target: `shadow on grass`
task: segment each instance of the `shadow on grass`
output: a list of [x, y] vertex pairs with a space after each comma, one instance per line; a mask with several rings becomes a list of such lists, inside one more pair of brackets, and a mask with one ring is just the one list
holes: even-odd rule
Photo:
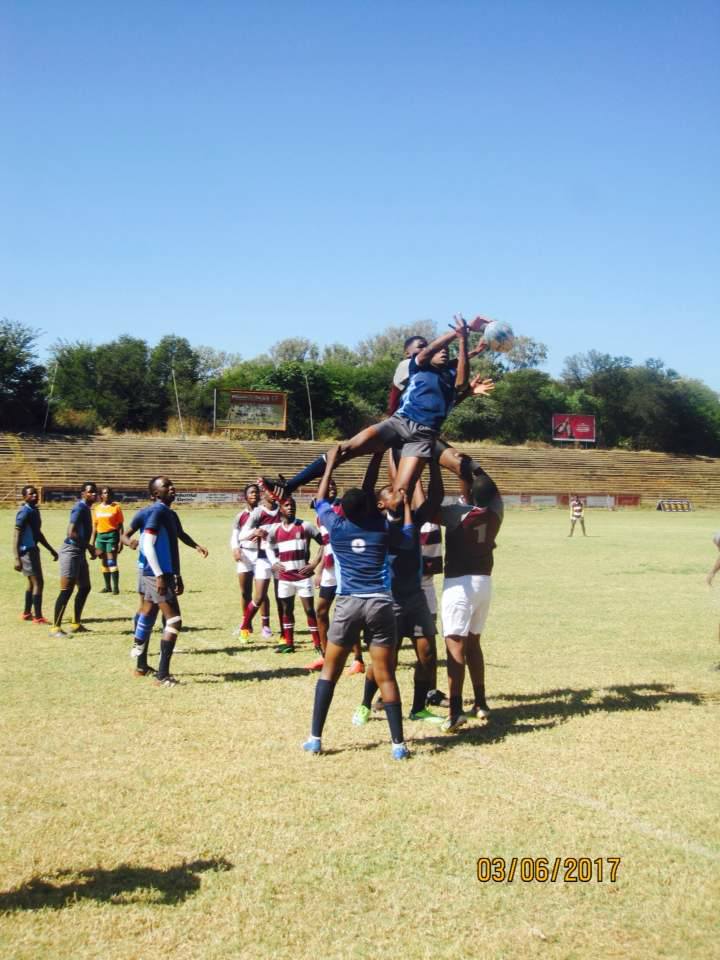
[[207, 860], [197, 860], [164, 869], [132, 866], [124, 864], [109, 870], [99, 868], [77, 871], [60, 871], [46, 877], [35, 877], [13, 890], [0, 891], [0, 912], [23, 910], [62, 909], [84, 900], [92, 900], [120, 905], [149, 900], [156, 904], [169, 905], [180, 903], [199, 890], [201, 882], [200, 874], [207, 871], [229, 871], [234, 865], [222, 857]]
[[[704, 700], [696, 693], [676, 690], [668, 684], [612, 685], [596, 691], [592, 688], [573, 689], [569, 688], [554, 689], [533, 694], [500, 694], [491, 699], [492, 716], [488, 724], [477, 724], [473, 721], [453, 735], [423, 738], [422, 743], [432, 744], [434, 750], [440, 751], [471, 742], [486, 745], [502, 741], [508, 736], [551, 729], [572, 719], [596, 714], [637, 711], [654, 711], [667, 704], [682, 703], [700, 706]], [[512, 701], [509, 706], [497, 706], [498, 701]]]
[[302, 676], [313, 676], [306, 667], [293, 667], [247, 671], [248, 672], [237, 671], [214, 673], [192, 674], [184, 674], [183, 679], [187, 678], [189, 682], [200, 684], [226, 682], [241, 682], [264, 681]]

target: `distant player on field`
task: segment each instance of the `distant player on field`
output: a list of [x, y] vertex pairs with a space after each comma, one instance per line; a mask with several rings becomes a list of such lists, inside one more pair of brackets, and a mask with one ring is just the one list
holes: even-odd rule
[[104, 485], [100, 490], [100, 500], [93, 506], [93, 532], [91, 542], [95, 548], [97, 556], [101, 561], [101, 566], [105, 587], [99, 592], [119, 595], [119, 575], [117, 559], [123, 545], [120, 538], [123, 531], [124, 516], [121, 507], [114, 499], [113, 489]]
[[91, 590], [90, 574], [85, 553], [95, 560], [95, 549], [90, 542], [92, 534], [92, 517], [91, 508], [97, 497], [97, 486], [93, 483], [85, 483], [81, 489], [79, 499], [72, 508], [66, 537], [59, 551], [60, 571], [60, 592], [56, 601], [51, 636], [58, 638], [66, 637], [66, 633], [62, 629], [62, 621], [66, 607], [76, 586], [77, 590], [74, 606], [74, 617], [70, 628], [73, 633], [87, 632], [81, 621], [82, 612], [87, 598]]
[[569, 537], [573, 536], [576, 523], [579, 522], [584, 536], [587, 536], [585, 528], [584, 515], [584, 506], [583, 502], [577, 494], [571, 496], [570, 503], [570, 520], [571, 524], [570, 528]]
[[[254, 538], [257, 544], [257, 554], [254, 568], [253, 597], [245, 608], [240, 629], [241, 641], [248, 641], [252, 633], [254, 616], [260, 608], [269, 611], [268, 598], [270, 584], [274, 581], [273, 572], [265, 550], [264, 541], [269, 527], [279, 521], [279, 509], [269, 492], [264, 491], [262, 502], [252, 510], [243, 527], [238, 532], [238, 541], [245, 542]], [[266, 633], [266, 617], [263, 613], [263, 637], [272, 636], [269, 626], [269, 612], [268, 612]]]
[[41, 529], [41, 519], [38, 505], [38, 490], [32, 485], [27, 485], [22, 488], [23, 505], [16, 514], [13, 542], [14, 569], [24, 574], [28, 580], [24, 601], [24, 610], [21, 616], [21, 620], [31, 620], [36, 624], [48, 624], [42, 613], [42, 601], [44, 582], [39, 547], [40, 543], [49, 551], [54, 561], [58, 561], [58, 554], [46, 539]]
[[[242, 598], [242, 610], [244, 614], [253, 596], [254, 573], [258, 557], [259, 542], [256, 538], [241, 540], [239, 535], [249, 519], [253, 510], [259, 505], [261, 493], [259, 487], [255, 482], [246, 486], [244, 492], [246, 504], [245, 508], [239, 512], [235, 518], [231, 533], [230, 546], [233, 557], [236, 562], [236, 570]], [[261, 606], [262, 628], [262, 636], [267, 639], [272, 637], [269, 614], [269, 600], [266, 594]]]

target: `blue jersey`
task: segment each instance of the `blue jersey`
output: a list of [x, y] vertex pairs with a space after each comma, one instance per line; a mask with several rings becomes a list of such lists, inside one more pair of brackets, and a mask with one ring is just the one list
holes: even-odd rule
[[318, 519], [328, 532], [335, 559], [338, 595], [390, 595], [390, 575], [388, 559], [388, 525], [383, 515], [379, 513], [367, 519], [362, 527], [335, 512], [328, 500], [318, 500], [316, 504]]
[[80, 499], [75, 504], [70, 513], [70, 523], [74, 526], [75, 532], [75, 540], [69, 537], [65, 539], [65, 543], [78, 546], [83, 550], [88, 546], [92, 533], [92, 513], [90, 507], [84, 500]]
[[410, 525], [402, 525], [398, 522], [390, 522], [389, 554], [392, 596], [397, 602], [402, 602], [422, 589], [422, 573], [423, 567], [420, 532], [420, 525], [417, 521]]
[[36, 507], [26, 502], [19, 510], [16, 515], [15, 526], [20, 531], [19, 544], [19, 551], [21, 555], [38, 545], [41, 528], [40, 512]]
[[[179, 574], [179, 557], [177, 531], [177, 523], [173, 513], [166, 504], [157, 500], [150, 508], [145, 518], [145, 523], [143, 533], [143, 540], [147, 535], [146, 531], [151, 530], [156, 532], [155, 551], [162, 573], [170, 575]], [[145, 556], [143, 568], [143, 576], [152, 577], [156, 575]]]
[[415, 358], [411, 358], [408, 367], [409, 382], [402, 395], [397, 413], [408, 419], [435, 429], [439, 430], [453, 406], [456, 395], [455, 381], [457, 372], [456, 363], [441, 368], [431, 364], [426, 367], [418, 367]]
[[[140, 532], [141, 535], [144, 530], [146, 518], [154, 506], [154, 502], [142, 508], [136, 512], [132, 519], [129, 528], [124, 532], [129, 536], [136, 532]], [[137, 564], [141, 572], [145, 565], [145, 557], [142, 550], [142, 535], [139, 543]]]

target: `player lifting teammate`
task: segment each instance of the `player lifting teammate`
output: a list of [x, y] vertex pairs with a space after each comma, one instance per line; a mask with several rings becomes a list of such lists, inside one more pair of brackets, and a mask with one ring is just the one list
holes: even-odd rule
[[[342, 497], [342, 515], [335, 512], [327, 499], [329, 480], [341, 453], [339, 446], [328, 452], [326, 469], [318, 491], [316, 506], [319, 520], [328, 530], [338, 573], [338, 592], [335, 615], [329, 630], [325, 662], [316, 686], [310, 736], [302, 748], [315, 755], [322, 752], [321, 737], [336, 685], [352, 645], [359, 640], [364, 629], [375, 677], [383, 699], [392, 742], [393, 759], [407, 759], [409, 752], [404, 742], [401, 699], [395, 676], [395, 629], [392, 601], [389, 589], [388, 554], [388, 522], [364, 490], [353, 488]], [[407, 535], [408, 548], [413, 539]]]

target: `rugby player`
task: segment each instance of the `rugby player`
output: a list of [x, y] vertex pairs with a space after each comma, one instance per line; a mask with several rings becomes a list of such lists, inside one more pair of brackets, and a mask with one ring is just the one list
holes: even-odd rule
[[[410, 756], [404, 740], [401, 698], [395, 675], [395, 626], [389, 585], [388, 554], [389, 533], [387, 520], [377, 509], [375, 502], [363, 489], [354, 488], [346, 491], [342, 499], [342, 515], [335, 512], [327, 499], [330, 477], [342, 453], [339, 445], [329, 451], [324, 475], [318, 490], [316, 508], [319, 520], [328, 530], [338, 572], [338, 591], [335, 615], [330, 626], [324, 666], [316, 685], [310, 737], [303, 745], [304, 750], [313, 754], [322, 753], [321, 737], [335, 688], [353, 643], [358, 642], [364, 629], [375, 677], [383, 697], [392, 744], [392, 759], [403, 760]], [[401, 501], [407, 514], [410, 510], [404, 492], [398, 492], [392, 506], [395, 510]], [[411, 531], [404, 530], [409, 548], [412, 540]], [[376, 464], [382, 455], [381, 451], [372, 458]]]
[[296, 518], [296, 503], [292, 497], [282, 500], [279, 507], [280, 522], [269, 526], [264, 544], [270, 566], [277, 579], [278, 596], [281, 610], [282, 642], [276, 649], [277, 653], [295, 653], [294, 638], [294, 604], [296, 595], [300, 597], [305, 612], [313, 646], [317, 649], [319, 645], [318, 628], [314, 606], [313, 574], [323, 555], [319, 550], [313, 564], [309, 563], [309, 544], [311, 539], [322, 545], [322, 535], [315, 525]]
[[[351, 439], [340, 444], [339, 463], [361, 456], [397, 447], [401, 451], [395, 487], [410, 496], [425, 465], [432, 456], [439, 432], [459, 393], [464, 393], [468, 386], [467, 324], [461, 316], [456, 316], [452, 331], [438, 337], [410, 358], [408, 367], [409, 381], [397, 411], [380, 423], [366, 428]], [[259, 483], [279, 500], [323, 474], [326, 460], [324, 456], [318, 458], [288, 481], [283, 478], [260, 478]], [[458, 359], [450, 363], [447, 346], [457, 337], [459, 344]]]
[[[260, 490], [256, 482], [246, 485], [244, 492], [247, 507], [238, 513], [234, 521], [231, 534], [230, 545], [233, 557], [236, 562], [236, 568], [242, 599], [243, 615], [253, 597], [253, 588], [254, 572], [258, 554], [258, 543], [256, 539], [239, 540], [239, 534], [247, 522], [253, 510], [258, 506], [260, 498]], [[270, 628], [269, 607], [269, 601], [267, 594], [261, 605], [262, 633], [263, 638], [267, 639], [272, 638], [272, 632]], [[238, 626], [237, 633], [239, 634], [242, 628]]]
[[[240, 628], [241, 641], [247, 642], [252, 634], [253, 620], [258, 610], [264, 608], [269, 613], [268, 593], [270, 584], [273, 579], [273, 573], [265, 551], [264, 542], [269, 527], [279, 521], [279, 509], [273, 498], [268, 492], [263, 490], [263, 502], [252, 510], [244, 525], [237, 535], [239, 543], [255, 539], [257, 546], [257, 554], [254, 568], [253, 597], [245, 608]], [[269, 626], [269, 614], [267, 618], [267, 634], [265, 628], [266, 616], [262, 613], [263, 619], [263, 637], [273, 636]], [[282, 613], [279, 609], [279, 619], [282, 624]]]
[[81, 618], [86, 600], [91, 590], [91, 585], [86, 553], [95, 560], [95, 548], [90, 542], [92, 534], [92, 518], [91, 507], [97, 498], [97, 486], [89, 481], [82, 486], [79, 499], [72, 508], [66, 537], [59, 551], [60, 569], [60, 592], [56, 600], [51, 637], [61, 638], [67, 635], [62, 629], [62, 622], [65, 610], [75, 587], [78, 586], [74, 604], [74, 617], [70, 627], [71, 632], [76, 633], [87, 632], [87, 628], [82, 625]]
[[446, 643], [450, 709], [448, 718], [443, 725], [443, 731], [452, 732], [467, 722], [468, 717], [463, 712], [462, 697], [466, 663], [473, 683], [474, 702], [469, 715], [488, 719], [490, 715], [485, 692], [484, 660], [479, 640], [488, 615], [491, 596], [491, 578], [496, 540], [503, 518], [503, 503], [495, 484], [485, 472], [474, 478], [468, 502], [443, 506], [440, 511], [440, 522], [446, 527], [444, 577], [442, 600], [442, 617]]
[[41, 529], [42, 523], [38, 503], [39, 495], [36, 487], [28, 484], [22, 488], [23, 505], [16, 514], [13, 542], [14, 569], [27, 577], [27, 586], [25, 592], [24, 609], [20, 619], [38, 624], [48, 624], [47, 620], [42, 613], [42, 601], [44, 582], [39, 546], [41, 544], [49, 551], [54, 561], [58, 561], [58, 554], [46, 539]]

